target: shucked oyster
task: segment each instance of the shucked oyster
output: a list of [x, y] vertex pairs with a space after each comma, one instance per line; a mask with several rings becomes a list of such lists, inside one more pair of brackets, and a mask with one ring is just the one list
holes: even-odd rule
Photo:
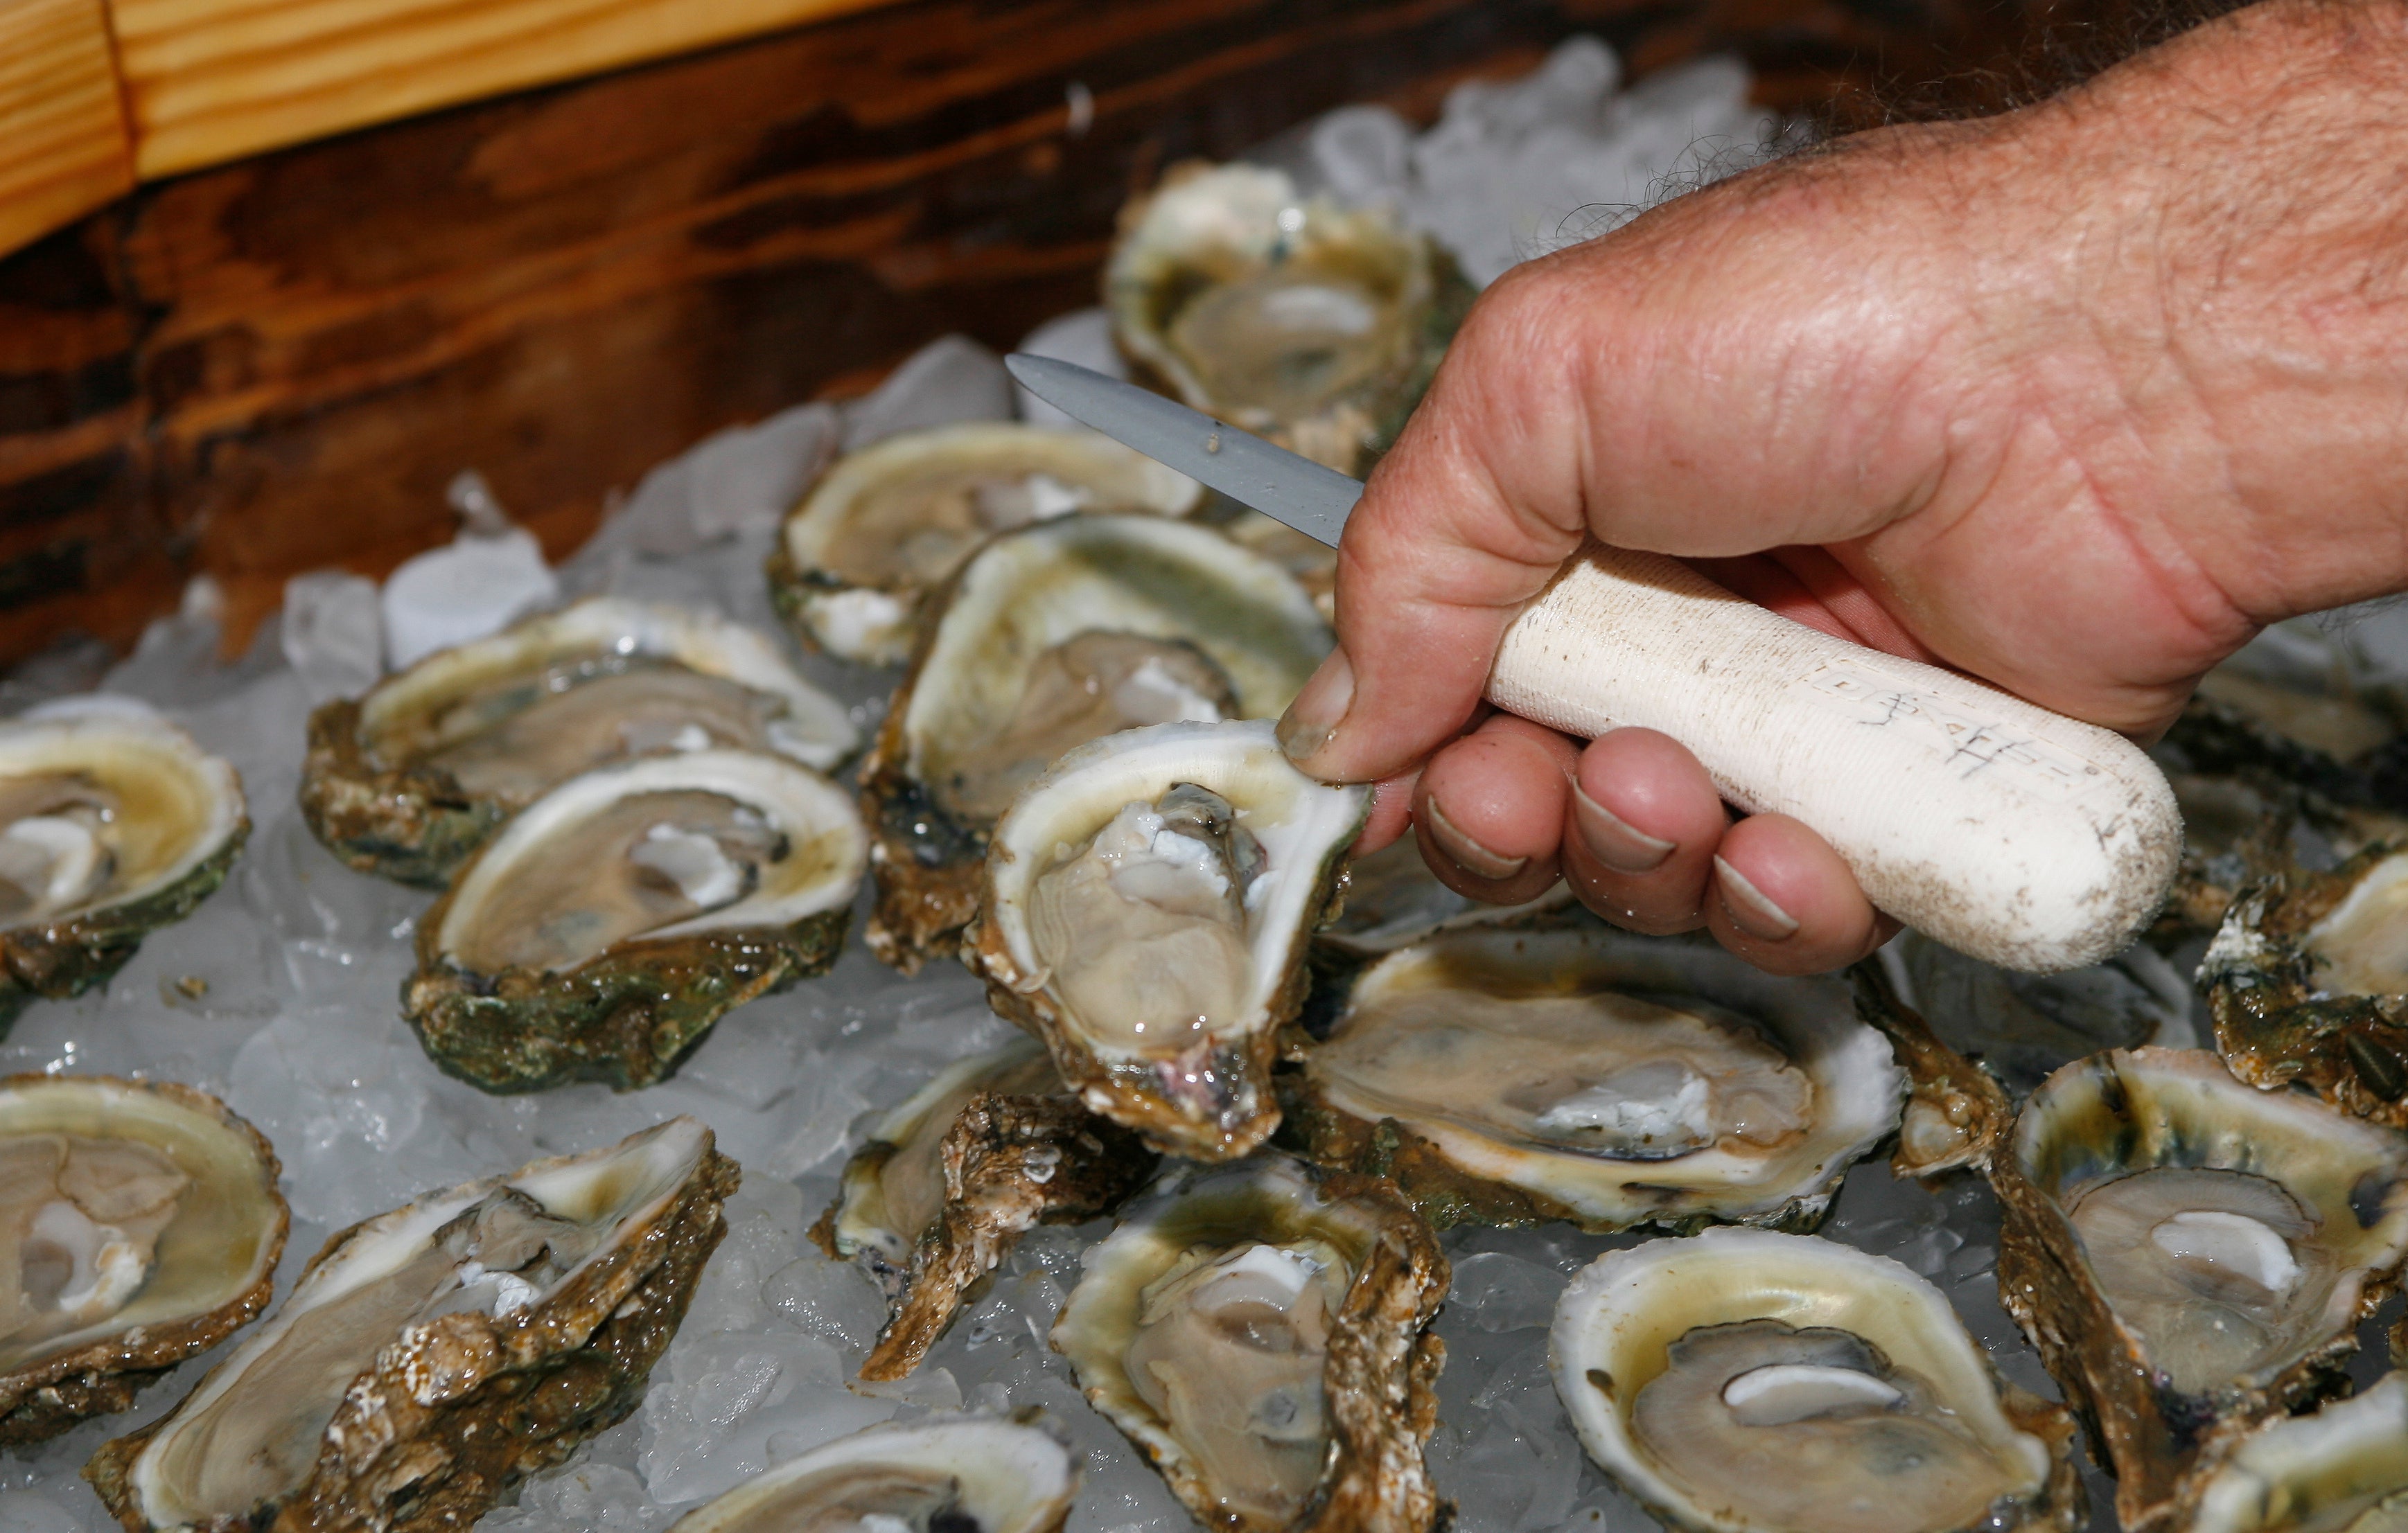
[[1384, 1181], [1320, 1170], [1277, 1156], [1197, 1174], [1135, 1209], [1083, 1258], [1083, 1271], [1053, 1328], [1053, 1346], [1071, 1363], [1086, 1398], [1145, 1454], [1204, 1526], [1232, 1533], [1313, 1529], [1325, 1533], [1422, 1533], [1440, 1513], [1422, 1456], [1434, 1422], [1442, 1344], [1425, 1333], [1449, 1285], [1448, 1268], [1427, 1226]]
[[2400, 1533], [2408, 1527], [2408, 1377], [2395, 1371], [2351, 1398], [2330, 1402], [2313, 1414], [2272, 1421], [2241, 1441], [2212, 1472], [2200, 1476], [2175, 1524], [2192, 1533]]
[[107, 981], [132, 956], [148, 932], [180, 920], [222, 883], [250, 828], [240, 782], [232, 767], [137, 702], [97, 696], [54, 704], [0, 726], [0, 1037], [33, 997], [69, 998]]
[[948, 1325], [966, 1296], [1036, 1223], [1080, 1221], [1113, 1211], [1153, 1175], [1156, 1158], [1129, 1131], [1089, 1114], [1068, 1096], [1042, 1043], [1024, 1035], [996, 1050], [954, 1063], [887, 1115], [846, 1165], [839, 1195], [810, 1233], [829, 1255], [853, 1257], [879, 1282], [890, 1304], [890, 1321], [861, 1371], [870, 1380], [898, 1379], [910, 1372]]
[[2408, 849], [2395, 843], [2372, 848], [2329, 874], [2295, 872], [2265, 881], [2236, 900], [2201, 966], [2220, 1052], [2234, 1073], [2261, 1087], [2300, 1086], [2354, 1113], [2408, 1128]]
[[780, 756], [713, 750], [627, 761], [569, 780], [515, 817], [466, 865], [417, 927], [418, 970], [403, 986], [404, 1013], [431, 1056], [447, 1070], [490, 1091], [527, 1090], [590, 1077], [630, 1090], [664, 1079], [726, 1010], [826, 968], [836, 959], [867, 854], [867, 838], [848, 795], [825, 779]]
[[2408, 1242], [2408, 1141], [2298, 1094], [2262, 1092], [2233, 1079], [2211, 1053], [2146, 1049], [2111, 1052], [2061, 1068], [2030, 1096], [2017, 1123], [2011, 1153], [1995, 1156], [1990, 1172], [2005, 1211], [1998, 1269], [2000, 1297], [2095, 1431], [2118, 1477], [2117, 1512], [2127, 1528], [2147, 1529], [2168, 1518], [2195, 1466], [2213, 1462], [2223, 1444], [2266, 1418], [2300, 1408], [2339, 1385], [2357, 1325], [2392, 1288]]
[[183, 1086], [95, 1077], [22, 1075], [0, 1079], [0, 1444], [50, 1437], [88, 1416], [125, 1409], [140, 1388], [249, 1322], [267, 1302], [287, 1230], [286, 1205], [276, 1190], [280, 1166], [265, 1139], [215, 1099]]
[[1321, 785], [1289, 765], [1266, 721], [1159, 725], [1100, 739], [1064, 757], [997, 824], [989, 852], [983, 913], [968, 945], [997, 1011], [1043, 1038], [1064, 1080], [1093, 1110], [1137, 1130], [1161, 1151], [1206, 1160], [1231, 1159], [1259, 1146], [1280, 1121], [1270, 1080], [1281, 1028], [1304, 1000], [1309, 937], [1329, 908], [1340, 864], [1369, 809], [1367, 787]]
[[1393, 953], [1362, 972], [1325, 1039], [1302, 1051], [1302, 1072], [1286, 1079], [1292, 1132], [1317, 1160], [1393, 1178], [1435, 1224], [1509, 1224], [1560, 1217], [1597, 1231], [1713, 1219], [1809, 1227], [1821, 1217], [1848, 1166], [1897, 1127], [1905, 1082], [1883, 1036], [1857, 1020], [1846, 986], [1827, 979], [1777, 979], [1702, 942], [1627, 936], [1587, 921], [1524, 929], [1461, 929]]
[[1564, 1291], [1550, 1336], [1550, 1361], [1558, 1392], [1587, 1451], [1622, 1486], [1668, 1525], [1699, 1533], [2034, 1533], [2080, 1526], [2085, 1503], [2069, 1456], [2073, 1426], [2066, 1412], [2000, 1381], [1942, 1294], [1897, 1262], [1814, 1238], [1715, 1228], [1691, 1239], [1661, 1240], [1603, 1255]]
[[1428, 237], [1403, 228], [1386, 208], [1342, 209], [1326, 197], [1303, 199], [1282, 171], [1234, 164], [1176, 166], [1151, 196], [1129, 205], [1105, 274], [1104, 292], [1117, 340], [1139, 376], [1197, 408], [1353, 475], [1387, 444], [1422, 394], [1469, 302], [1471, 290]]
[[767, 570], [773, 597], [800, 638], [845, 659], [890, 664], [909, 658], [920, 605], [988, 536], [1071, 512], [1136, 511], [1178, 516], [1193, 511], [1202, 495], [1197, 482], [1097, 433], [981, 421], [902, 434], [839, 459], [785, 522]]
[[329, 701], [312, 715], [300, 803], [312, 832], [350, 867], [410, 882], [437, 885], [504, 819], [571, 777], [610, 762], [660, 752], [734, 748], [771, 752], [819, 769], [832, 769], [854, 751], [859, 736], [841, 706], [796, 674], [763, 636], [716, 616], [597, 596], [425, 659], [352, 700]]
[[862, 799], [872, 828], [878, 902], [867, 937], [878, 956], [907, 970], [944, 950], [975, 911], [988, 831], [1019, 792], [1065, 752], [1096, 738], [1140, 724], [1278, 716], [1331, 645], [1329, 629], [1303, 592], [1283, 571], [1203, 527], [1154, 516], [1065, 517], [997, 537], [968, 561], [936, 602], [935, 612], [862, 773]]
[[648, 1373], [677, 1330], [702, 1267], [725, 1231], [720, 1207], [738, 1181], [736, 1165], [714, 1152], [709, 1129], [680, 1117], [596, 1153], [536, 1162], [514, 1172], [441, 1191], [337, 1234], [311, 1262], [282, 1304], [162, 1420], [104, 1446], [84, 1471], [113, 1515], [132, 1532], [185, 1527], [219, 1533], [264, 1527], [367, 1527], [414, 1533], [468, 1526], [521, 1477], [556, 1463], [639, 1405]]
[[1055, 1433], [1038, 1425], [966, 1415], [899, 1426], [886, 1423], [811, 1449], [735, 1487], [673, 1524], [671, 1533], [1045, 1533], [1059, 1530], [1072, 1504], [1080, 1476], [1068, 1450]]

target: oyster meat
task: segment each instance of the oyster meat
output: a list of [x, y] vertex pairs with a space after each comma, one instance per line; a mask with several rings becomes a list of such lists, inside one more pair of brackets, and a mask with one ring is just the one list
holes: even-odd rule
[[1325, 1039], [1301, 1050], [1301, 1071], [1285, 1079], [1294, 1135], [1317, 1160], [1393, 1178], [1435, 1224], [1510, 1224], [1561, 1217], [1594, 1231], [1713, 1219], [1810, 1227], [1827, 1208], [1847, 1167], [1897, 1127], [1905, 1082], [1883, 1036], [1856, 1019], [1847, 987], [1828, 979], [1777, 979], [1701, 941], [1628, 936], [1586, 920], [1535, 927], [1455, 930], [1395, 952], [1361, 972]]
[[445, 1069], [490, 1091], [532, 1090], [575, 1079], [603, 1079], [625, 1090], [663, 1080], [726, 1010], [826, 968], [836, 959], [867, 856], [867, 839], [848, 795], [823, 777], [779, 755], [712, 750], [626, 761], [570, 779], [518, 815], [466, 865], [417, 926], [418, 970], [403, 986], [404, 1013], [431, 1056]]
[[1069, 1361], [1086, 1398], [1137, 1445], [1201, 1523], [1230, 1533], [1303, 1530], [1422, 1533], [1441, 1514], [1424, 1463], [1443, 1347], [1426, 1332], [1449, 1285], [1448, 1268], [1427, 1226], [1387, 1182], [1272, 1157], [1195, 1174], [1134, 1209], [1083, 1259], [1083, 1272], [1054, 1325], [1053, 1346]]
[[1071, 1508], [1080, 1477], [1070, 1453], [1056, 1432], [1036, 1423], [961, 1415], [904, 1425], [882, 1424], [805, 1452], [737, 1486], [677, 1521], [669, 1533], [1057, 1533]]
[[138, 1390], [251, 1321], [268, 1302], [289, 1221], [277, 1187], [280, 1165], [265, 1139], [214, 1098], [179, 1085], [98, 1077], [31, 1074], [0, 1078], [0, 1443], [23, 1443], [53, 1436], [89, 1416], [126, 1409]]
[[137, 701], [95, 695], [52, 702], [0, 725], [0, 1037], [34, 997], [68, 998], [104, 982], [131, 957], [147, 933], [184, 917], [222, 882], [249, 830], [244, 796], [235, 769]]
[[2395, 1371], [2351, 1398], [2330, 1402], [2311, 1415], [2272, 1420], [2243, 1440], [2212, 1472], [2199, 1478], [2196, 1496], [2175, 1523], [2192, 1533], [2401, 1533], [2408, 1528], [2408, 1378]]
[[2073, 1426], [2066, 1411], [2004, 1383], [1939, 1291], [1897, 1262], [1812, 1237], [1725, 1228], [1606, 1254], [1573, 1281], [1560, 1297], [1548, 1344], [1556, 1388], [1588, 1453], [1618, 1483], [1668, 1526], [1698, 1533], [1922, 1533], [2070, 1530], [2083, 1524], [2084, 1500], [2070, 1457]]
[[796, 674], [764, 636], [713, 615], [596, 596], [424, 659], [353, 700], [330, 701], [313, 713], [299, 802], [313, 833], [350, 867], [409, 882], [437, 886], [506, 818], [569, 778], [611, 762], [668, 752], [738, 748], [777, 754], [818, 769], [832, 769], [854, 752], [859, 734], [839, 704]]
[[1307, 595], [1285, 572], [1201, 526], [1153, 516], [1096, 515], [1061, 518], [996, 538], [972, 558], [936, 601], [935, 615], [862, 771], [862, 800], [874, 835], [878, 902], [867, 937], [880, 957], [910, 972], [933, 953], [947, 952], [976, 910], [986, 840], [996, 819], [1039, 773], [1069, 749], [1125, 728], [1175, 722], [1277, 717], [1329, 649], [1331, 633]]
[[640, 1403], [648, 1373], [677, 1330], [702, 1267], [725, 1231], [721, 1208], [738, 1178], [700, 1123], [679, 1117], [599, 1152], [536, 1162], [514, 1172], [439, 1192], [337, 1233], [309, 1264], [281, 1305], [160, 1421], [105, 1445], [84, 1470], [112, 1514], [133, 1533], [185, 1527], [221, 1533], [267, 1526], [369, 1527], [411, 1533], [466, 1527], [523, 1476], [564, 1460], [583, 1440], [621, 1420]]
[[1154, 193], [1126, 207], [1103, 282], [1116, 338], [1140, 379], [1202, 410], [1352, 475], [1386, 446], [1423, 393], [1472, 294], [1449, 257], [1385, 208], [1343, 209], [1327, 197], [1303, 198], [1284, 172], [1244, 164], [1175, 166]]
[[2000, 1295], [2071, 1399], [2081, 1405], [2118, 1478], [2117, 1511], [2127, 1528], [2150, 1529], [2171, 1516], [2188, 1476], [2230, 1440], [2269, 1417], [2300, 1409], [2339, 1387], [2357, 1325], [2391, 1290], [2408, 1241], [2408, 1140], [2298, 1094], [2262, 1092], [2233, 1078], [2209, 1052], [2146, 1049], [2110, 1052], [2059, 1069], [2028, 1097], [2006, 1152], [1989, 1168], [2005, 1212], [1998, 1268]]
[[1280, 1121], [1271, 1078], [1282, 1028], [1303, 1003], [1310, 935], [1329, 909], [1342, 859], [1369, 811], [1368, 787], [1322, 785], [1295, 769], [1278, 745], [1269, 721], [1159, 725], [1106, 738], [1068, 754], [1025, 792], [996, 828], [988, 857], [983, 915], [968, 946], [997, 1011], [1044, 1039], [1063, 1080], [1096, 1112], [1139, 1131], [1160, 1151], [1208, 1160], [1235, 1158], [1260, 1145]]
[[839, 459], [786, 520], [767, 567], [772, 596], [799, 638], [846, 660], [897, 664], [910, 655], [921, 603], [989, 536], [1072, 512], [1136, 511], [1183, 517], [1203, 498], [1197, 482], [1097, 433], [994, 422], [977, 422], [905, 433]]
[[2301, 1086], [2343, 1109], [2399, 1127], [2408, 1128], [2408, 844], [2379, 844], [2329, 873], [2291, 872], [2253, 887], [2234, 903], [2201, 965], [2218, 1049], [2234, 1073], [2261, 1087]]

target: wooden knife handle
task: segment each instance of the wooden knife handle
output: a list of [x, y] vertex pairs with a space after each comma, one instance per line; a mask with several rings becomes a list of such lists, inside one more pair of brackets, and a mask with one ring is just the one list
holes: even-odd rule
[[2118, 734], [2064, 717], [1947, 670], [1867, 650], [1787, 620], [1733, 595], [1673, 558], [1589, 545], [1511, 625], [1487, 683], [1487, 697], [1499, 708], [1585, 739], [1626, 726], [1649, 726], [1677, 738], [1698, 757], [1725, 797], [1750, 812], [1787, 812], [1814, 829], [1838, 851], [1875, 906], [1950, 947], [2006, 968], [2048, 973], [2096, 963], [2127, 946], [2157, 913], [2178, 867], [2182, 825], [2171, 787], [2145, 753]]

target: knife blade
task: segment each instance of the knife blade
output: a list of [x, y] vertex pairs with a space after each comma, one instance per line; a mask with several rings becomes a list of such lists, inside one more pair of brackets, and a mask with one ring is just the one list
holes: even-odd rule
[[[1691, 750], [1727, 799], [1747, 811], [1791, 813], [1834, 847], [1875, 906], [1950, 946], [2003, 967], [2048, 973], [2095, 963], [2126, 946], [2155, 914], [2178, 868], [2181, 818], [2162, 772], [2129, 740], [1947, 670], [1856, 646], [1746, 602], [1676, 559], [1588, 542], [1507, 625], [1484, 689], [1494, 706], [1585, 740], [1631, 725], [1661, 730]], [[1015, 354], [1007, 365], [1028, 390], [1082, 422], [1317, 539], [1334, 544], [1363, 489], [1359, 482], [1179, 404], [1070, 363]]]

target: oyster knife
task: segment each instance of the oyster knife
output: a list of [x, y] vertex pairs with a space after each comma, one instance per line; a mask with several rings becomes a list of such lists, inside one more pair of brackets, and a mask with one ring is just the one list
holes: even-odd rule
[[[1786, 812], [1816, 831], [1845, 861], [1873, 905], [1942, 942], [2001, 967], [2049, 973], [2096, 963], [2127, 946], [2157, 913], [2178, 868], [2182, 822], [2166, 779], [2133, 742], [1948, 670], [1867, 649], [1778, 615], [1724, 589], [1677, 559], [1588, 542], [1507, 625], [1484, 691], [1493, 705], [1583, 739], [1638, 725], [1672, 735], [1698, 757], [1726, 799], [1751, 812]], [[1169, 400], [1060, 360], [1014, 355], [1007, 363], [1020, 383], [1073, 417], [1320, 541], [1336, 544], [1362, 484]]]

